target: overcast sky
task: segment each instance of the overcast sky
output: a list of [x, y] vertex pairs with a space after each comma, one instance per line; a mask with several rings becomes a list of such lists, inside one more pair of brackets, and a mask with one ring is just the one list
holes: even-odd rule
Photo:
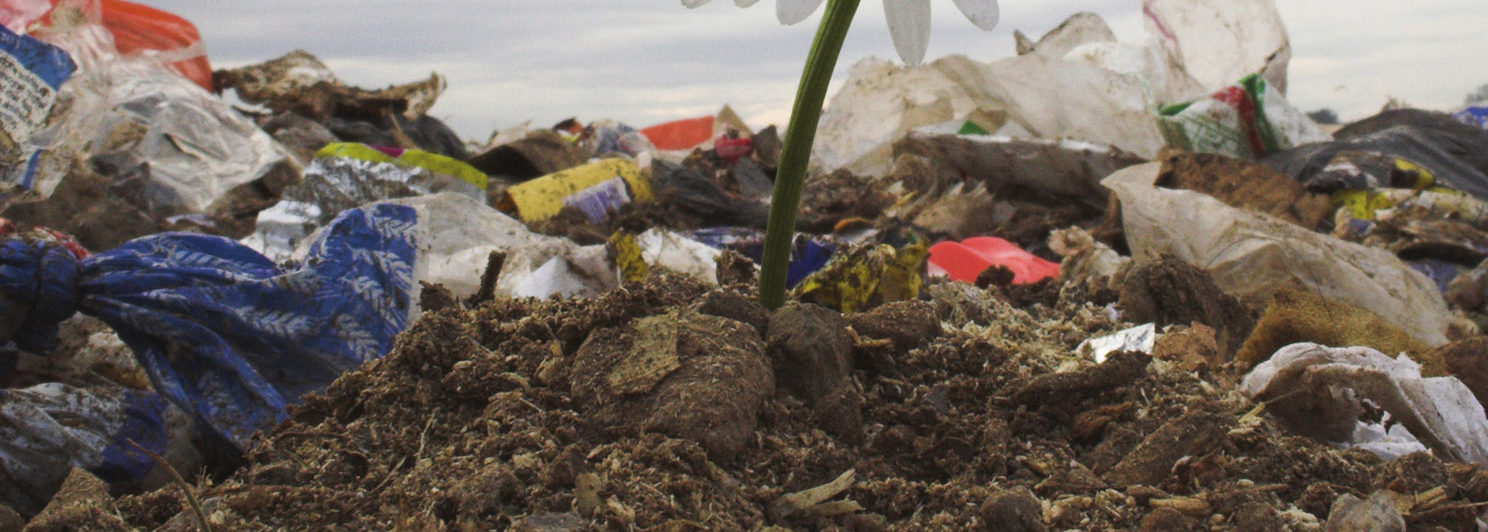
[[[742, 10], [723, 0], [689, 11], [676, 0], [437, 0], [136, 0], [183, 15], [199, 26], [215, 68], [263, 62], [298, 48], [319, 56], [346, 82], [371, 89], [422, 79], [435, 70], [446, 77], [450, 87], [430, 113], [448, 122], [462, 137], [484, 140], [493, 131], [527, 122], [544, 127], [573, 115], [584, 121], [610, 117], [639, 127], [713, 112], [727, 102], [754, 128], [786, 121], [800, 69], [821, 12], [795, 27], [777, 24], [772, 0]], [[1294, 54], [1289, 73], [1289, 99], [1304, 111], [1330, 106], [1346, 120], [1369, 116], [1392, 95], [1422, 108], [1449, 109], [1461, 104], [1465, 94], [1488, 81], [1488, 3], [1478, 0], [1276, 0], [1291, 38]], [[1036, 39], [1071, 14], [1085, 10], [1103, 16], [1123, 42], [1142, 42], [1140, 0], [1003, 0], [1001, 25], [992, 32], [977, 31], [948, 0], [932, 0], [934, 17], [927, 61], [956, 52], [984, 62], [1011, 55], [1015, 28]], [[834, 78], [840, 83], [852, 63], [870, 56], [896, 59], [878, 0], [863, 0]]]

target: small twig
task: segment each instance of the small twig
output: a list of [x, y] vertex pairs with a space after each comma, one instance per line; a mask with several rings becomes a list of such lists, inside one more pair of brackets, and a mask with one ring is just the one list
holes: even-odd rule
[[323, 438], [336, 439], [346, 443], [354, 443], [352, 436], [324, 431], [285, 431], [278, 436], [281, 438], [293, 437], [310, 438]]
[[417, 468], [417, 462], [422, 456], [424, 452], [427, 440], [427, 434], [437, 418], [439, 412], [437, 408], [431, 415], [431, 416], [423, 430], [420, 437], [420, 443], [418, 451], [414, 454], [415, 464], [415, 468]]
[[1473, 509], [1488, 506], [1488, 502], [1480, 502], [1476, 503], [1464, 503], [1434, 508], [1419, 512], [1413, 512], [1413, 517], [1419, 518], [1419, 517], [1447, 511]]
[[213, 532], [203, 509], [190, 486], [166, 460], [158, 454], [140, 445], [131, 439], [125, 439], [127, 443], [150, 457], [159, 465], [164, 467], [181, 489], [194, 513], [198, 518], [203, 532]]
[[496, 286], [507, 255], [499, 251], [493, 251], [488, 255], [486, 269], [482, 274], [478, 291], [466, 301], [467, 308], [474, 309], [481, 304], [495, 299]]
[[388, 482], [394, 478], [394, 473], [404, 465], [407, 463], [408, 457], [404, 456], [399, 463], [389, 470], [383, 481], [382, 481], [368, 493], [375, 494], [388, 484]]

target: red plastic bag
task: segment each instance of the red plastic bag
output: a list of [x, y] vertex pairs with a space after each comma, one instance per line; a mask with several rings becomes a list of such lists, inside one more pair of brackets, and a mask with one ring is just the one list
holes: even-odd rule
[[719, 157], [731, 163], [744, 156], [749, 154], [752, 149], [752, 138], [732, 138], [726, 135], [715, 140], [714, 149]]
[[[200, 34], [192, 23], [174, 14], [147, 6], [121, 0], [100, 0], [101, 23], [113, 36], [118, 54], [123, 55], [143, 51], [175, 52], [184, 51], [188, 54], [194, 46], [201, 51], [192, 57], [170, 64], [174, 70], [208, 91], [213, 91], [212, 69], [201, 42]], [[44, 23], [50, 25], [50, 11], [43, 19]], [[54, 8], [62, 0], [50, 0]]]
[[973, 284], [981, 272], [993, 265], [1005, 266], [1015, 273], [1013, 284], [1029, 284], [1051, 277], [1057, 277], [1060, 265], [1037, 257], [1003, 239], [994, 237], [973, 237], [960, 242], [949, 241], [937, 243], [930, 248], [930, 265], [943, 271], [952, 279]]

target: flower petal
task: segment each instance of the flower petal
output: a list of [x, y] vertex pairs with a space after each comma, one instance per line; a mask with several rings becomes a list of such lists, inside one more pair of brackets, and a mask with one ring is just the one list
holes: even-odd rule
[[903, 61], [910, 66], [918, 65], [923, 59], [927, 48], [930, 34], [930, 0], [884, 0], [884, 8], [889, 28], [896, 50]]
[[824, 0], [777, 0], [777, 17], [781, 24], [792, 25], [801, 22], [810, 16], [821, 4]]
[[741, 8], [746, 8], [758, 3], [759, 0], [735, 0], [735, 5]]
[[681, 0], [682, 5], [690, 9], [698, 7], [707, 3], [712, 0]]
[[989, 31], [995, 28], [999, 20], [1000, 12], [997, 0], [953, 0], [963, 14], [976, 26], [985, 31]]

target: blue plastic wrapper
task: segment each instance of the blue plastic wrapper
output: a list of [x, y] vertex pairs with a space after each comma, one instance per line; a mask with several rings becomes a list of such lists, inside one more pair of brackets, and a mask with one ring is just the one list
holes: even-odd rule
[[1459, 121], [1482, 128], [1488, 129], [1488, 106], [1472, 106], [1461, 110], [1453, 114], [1453, 118]]
[[[764, 234], [754, 229], [734, 227], [720, 227], [695, 230], [685, 233], [688, 237], [718, 249], [732, 249], [749, 258], [757, 264], [762, 262], [764, 246]], [[805, 235], [797, 235], [792, 247], [786, 282], [788, 288], [793, 288], [808, 276], [824, 267], [830, 261], [836, 250], [836, 246], [826, 240]]]
[[51, 241], [12, 237], [0, 244], [0, 316], [14, 316], [17, 309], [30, 309], [15, 340], [18, 347], [43, 354], [55, 345], [57, 324], [79, 310], [109, 324], [135, 353], [158, 393], [191, 415], [207, 435], [216, 435], [240, 450], [247, 450], [252, 434], [286, 418], [285, 406], [298, 402], [302, 394], [323, 389], [343, 373], [386, 353], [407, 322], [412, 300], [416, 211], [409, 206], [387, 204], [348, 210], [331, 223], [300, 264], [281, 266], [230, 238], [170, 232], [133, 240], [115, 249], [82, 258]]

